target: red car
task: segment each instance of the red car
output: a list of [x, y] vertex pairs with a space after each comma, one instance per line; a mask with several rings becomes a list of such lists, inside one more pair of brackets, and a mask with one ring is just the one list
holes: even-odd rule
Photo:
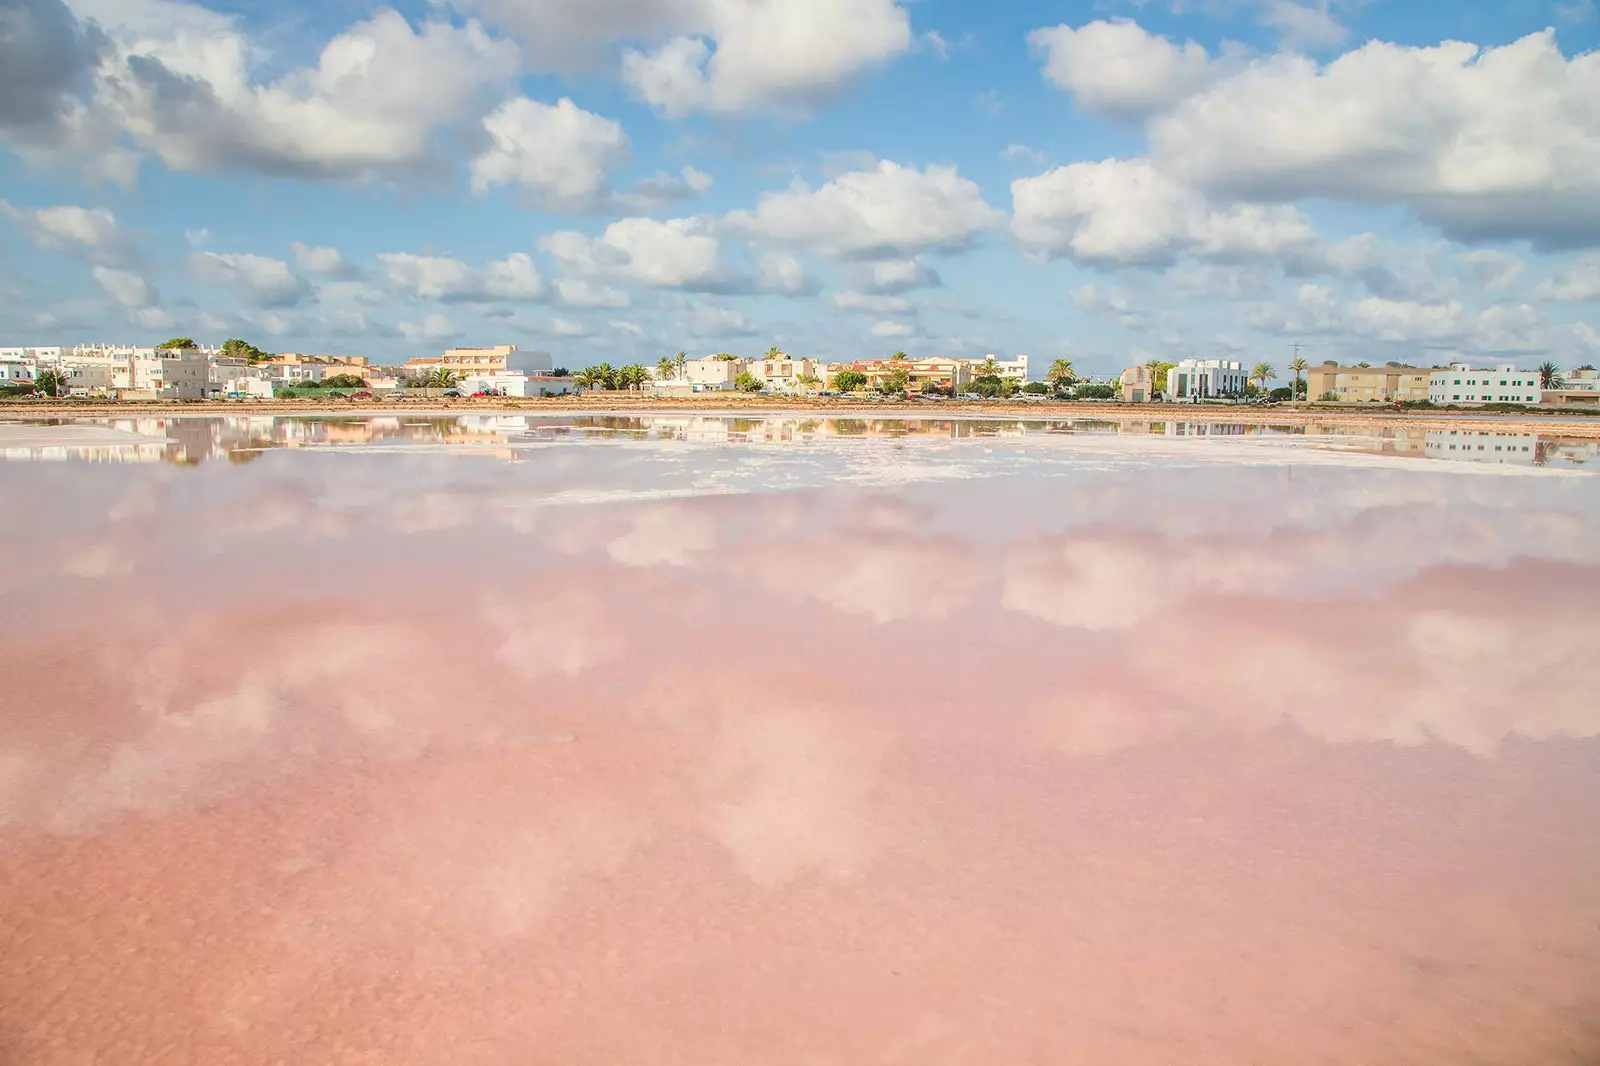
[[354, 400], [368, 400], [373, 398], [373, 394], [369, 391], [359, 391], [351, 394], [350, 398]]

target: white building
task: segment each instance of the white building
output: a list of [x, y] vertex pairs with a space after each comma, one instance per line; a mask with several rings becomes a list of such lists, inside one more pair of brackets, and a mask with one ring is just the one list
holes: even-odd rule
[[1461, 404], [1505, 403], [1538, 404], [1541, 400], [1540, 378], [1537, 371], [1518, 370], [1513, 364], [1504, 364], [1494, 369], [1475, 370], [1463, 363], [1455, 363], [1448, 369], [1431, 372], [1429, 386], [1429, 400], [1436, 404]]
[[1165, 395], [1168, 400], [1196, 400], [1243, 395], [1248, 382], [1246, 370], [1240, 361], [1212, 359], [1208, 360], [1184, 359], [1168, 371]]
[[1027, 383], [1029, 374], [1029, 355], [1021, 354], [1010, 360], [1001, 359], [991, 352], [984, 360], [969, 360], [975, 374], [976, 368], [988, 360], [993, 359], [999, 367], [999, 375], [1003, 380], [1008, 379], [1015, 381], [1020, 384]]
[[557, 377], [547, 374], [528, 374], [507, 371], [490, 374], [475, 374], [460, 379], [455, 387], [464, 394], [469, 395], [481, 391], [493, 393], [507, 397], [523, 398], [571, 394], [577, 390], [571, 377]]
[[63, 350], [60, 346], [23, 346], [19, 347], [0, 347], [0, 362], [26, 362], [36, 364], [54, 364], [59, 362], [62, 356]]
[[749, 370], [751, 361], [740, 358], [726, 359], [715, 355], [689, 360], [670, 377], [663, 376], [657, 367], [646, 367], [655, 382], [654, 388], [657, 393], [692, 393], [715, 391], [730, 391], [736, 388], [735, 382], [739, 375]]
[[0, 358], [0, 384], [13, 384], [31, 382], [35, 379], [36, 365], [30, 361], [15, 360]]
[[823, 377], [823, 368], [814, 360], [783, 355], [774, 359], [760, 358], [749, 361], [748, 372], [763, 384], [763, 388], [773, 391], [791, 392], [800, 390], [799, 378], [815, 378], [819, 388]]
[[113, 386], [116, 390], [137, 393], [151, 393], [161, 399], [197, 399], [205, 397], [209, 383], [209, 360], [198, 350], [159, 349], [146, 354], [135, 354], [128, 361], [126, 368], [120, 368], [114, 373]]

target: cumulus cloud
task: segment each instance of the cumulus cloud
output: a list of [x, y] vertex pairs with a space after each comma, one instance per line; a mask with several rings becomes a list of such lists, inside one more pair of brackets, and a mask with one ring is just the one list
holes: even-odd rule
[[677, 176], [659, 171], [642, 180], [629, 191], [616, 194], [613, 198], [615, 205], [624, 210], [639, 213], [647, 213], [661, 210], [675, 204], [702, 196], [711, 189], [714, 182], [712, 176], [686, 164]]
[[554, 283], [555, 294], [560, 303], [565, 306], [577, 308], [622, 308], [630, 305], [630, 299], [627, 293], [614, 288], [583, 279], [561, 278]]
[[505, 102], [483, 120], [483, 126], [493, 144], [471, 162], [472, 189], [480, 194], [499, 185], [514, 184], [538, 207], [555, 210], [585, 209], [603, 200], [608, 191], [607, 172], [626, 159], [630, 142], [619, 123], [579, 108], [568, 97], [549, 105], [523, 96]]
[[504, 260], [491, 262], [480, 268], [474, 268], [460, 260], [449, 257], [420, 256], [409, 253], [382, 253], [376, 257], [385, 266], [389, 283], [396, 289], [418, 299], [446, 302], [481, 303], [498, 301], [523, 302], [539, 300], [545, 295], [545, 284], [531, 257], [524, 253], [513, 253]]
[[1200, 193], [1174, 180], [1146, 160], [1111, 159], [1095, 163], [1076, 163], [1013, 182], [1013, 233], [1026, 251], [1043, 256], [1059, 256], [1090, 264], [1166, 264], [1185, 253], [1222, 258], [1273, 255], [1288, 249], [1313, 244], [1318, 239], [1308, 219], [1294, 207], [1245, 204], [1214, 206]]
[[754, 336], [758, 331], [743, 314], [721, 305], [701, 303], [693, 308], [689, 329], [694, 336], [704, 338], [724, 338]]
[[838, 259], [903, 259], [925, 251], [966, 249], [984, 232], [1001, 224], [1004, 216], [985, 202], [976, 183], [961, 177], [954, 167], [930, 166], [924, 171], [883, 160], [875, 168], [841, 174], [815, 190], [798, 180], [784, 192], [763, 194], [754, 210], [733, 212], [726, 218], [730, 228], [756, 239], [799, 247]]
[[455, 339], [463, 335], [464, 331], [452, 320], [444, 314], [433, 313], [427, 315], [419, 322], [401, 321], [398, 326], [400, 333], [410, 342], [416, 344], [435, 341]]
[[197, 280], [205, 284], [230, 286], [246, 301], [260, 307], [287, 307], [300, 303], [313, 293], [312, 287], [303, 279], [297, 276], [283, 260], [246, 253], [224, 253], [196, 252], [188, 257], [190, 271]]
[[780, 295], [802, 295], [814, 292], [816, 285], [799, 259], [788, 253], [774, 251], [763, 254], [758, 262], [757, 287], [762, 292]]
[[75, 205], [62, 205], [32, 209], [16, 207], [4, 200], [0, 200], [0, 215], [9, 218], [24, 231], [35, 246], [45, 250], [84, 255], [95, 261], [112, 265], [134, 258], [132, 245], [118, 225], [112, 212], [105, 207], [87, 208]]
[[1525, 268], [1525, 261], [1516, 254], [1490, 249], [1481, 249], [1459, 254], [1456, 259], [1461, 271], [1481, 289], [1491, 292], [1504, 292], [1514, 289]]
[[184, 4], [164, 4], [159, 12], [185, 16], [112, 27], [117, 46], [102, 65], [78, 126], [104, 150], [124, 136], [174, 169], [207, 172], [254, 171], [273, 175], [328, 180], [363, 180], [382, 172], [438, 164], [441, 132], [462, 128], [479, 115], [488, 91], [515, 78], [521, 65], [514, 44], [493, 38], [478, 24], [423, 23], [417, 30], [396, 11], [385, 9], [328, 41], [314, 67], [292, 70], [267, 83], [253, 80], [253, 70], [266, 56], [225, 17]]
[[838, 309], [880, 315], [896, 315], [913, 313], [913, 306], [910, 300], [904, 296], [885, 294], [864, 293], [853, 291], [842, 291], [832, 295], [832, 305]]
[[9, 0], [0, 12], [0, 132], [22, 146], [54, 146], [62, 141], [83, 106], [79, 98], [109, 42], [93, 23], [84, 26], [60, 0]]
[[1213, 195], [1260, 201], [1284, 201], [1312, 197], [1408, 205], [1422, 218], [1457, 239], [1526, 238], [1545, 248], [1600, 243], [1600, 114], [1589, 103], [1600, 95], [1600, 52], [1565, 58], [1549, 30], [1497, 48], [1452, 41], [1428, 49], [1373, 41], [1324, 65], [1300, 55], [1284, 54], [1254, 60], [1157, 117], [1150, 126], [1151, 157], [1162, 170]]
[[1565, 302], [1600, 300], [1600, 253], [1582, 257], [1556, 271], [1539, 285], [1537, 292], [1540, 297]]
[[846, 269], [857, 288], [874, 293], [899, 293], [921, 288], [936, 288], [942, 286], [942, 279], [938, 273], [919, 259], [900, 259], [880, 260], [868, 263], [850, 265]]
[[1130, 19], [1092, 22], [1079, 28], [1063, 25], [1034, 30], [1027, 38], [1032, 47], [1045, 55], [1044, 76], [1054, 85], [1073, 94], [1080, 111], [1127, 120], [1140, 120], [1173, 104], [1208, 84], [1219, 74], [1205, 48], [1191, 41], [1179, 46], [1161, 36], [1150, 34]]
[[715, 289], [725, 281], [721, 242], [709, 221], [697, 218], [661, 220], [629, 217], [610, 224], [600, 236], [590, 237], [575, 231], [561, 231], [545, 237], [540, 244], [570, 275], [628, 281], [655, 287], [700, 290]]
[[913, 324], [901, 321], [882, 320], [873, 324], [869, 333], [875, 338], [906, 338], [916, 334], [916, 328]]
[[330, 246], [310, 246], [300, 242], [292, 242], [291, 246], [297, 267], [306, 274], [337, 280], [349, 280], [359, 276], [359, 269], [344, 259], [338, 249]]
[[722, 114], [804, 110], [838, 96], [863, 72], [911, 48], [910, 16], [895, 0], [813, 0], [804, 4], [771, 3], [766, 0], [704, 0], [693, 5], [698, 25], [687, 34], [677, 36], [648, 51], [629, 49], [623, 55], [622, 78], [639, 98], [675, 118], [698, 110]]
[[124, 307], [135, 309], [151, 307], [159, 300], [156, 288], [140, 274], [96, 264], [92, 269], [93, 278], [111, 298]]

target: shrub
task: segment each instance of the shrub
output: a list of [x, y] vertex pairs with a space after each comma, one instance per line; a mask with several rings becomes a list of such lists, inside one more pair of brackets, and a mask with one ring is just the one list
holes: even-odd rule
[[1108, 400], [1116, 397], [1116, 388], [1106, 384], [1079, 384], [1076, 389], [1076, 397], [1081, 400]]

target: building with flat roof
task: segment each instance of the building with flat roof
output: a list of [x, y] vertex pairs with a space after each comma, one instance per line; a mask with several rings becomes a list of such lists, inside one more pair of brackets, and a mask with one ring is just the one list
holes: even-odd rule
[[1307, 397], [1312, 400], [1347, 402], [1380, 402], [1391, 403], [1430, 399], [1429, 369], [1391, 362], [1381, 366], [1343, 366], [1330, 361], [1307, 369]]
[[1447, 369], [1433, 371], [1430, 378], [1428, 399], [1437, 404], [1476, 405], [1486, 403], [1505, 403], [1536, 404], [1541, 402], [1542, 392], [1539, 373], [1534, 370], [1519, 370], [1512, 364], [1503, 364], [1493, 369], [1474, 370], [1466, 363], [1454, 363]]
[[1166, 396], [1170, 400], [1198, 400], [1244, 395], [1248, 381], [1247, 372], [1240, 361], [1216, 359], [1184, 359], [1168, 370]]

